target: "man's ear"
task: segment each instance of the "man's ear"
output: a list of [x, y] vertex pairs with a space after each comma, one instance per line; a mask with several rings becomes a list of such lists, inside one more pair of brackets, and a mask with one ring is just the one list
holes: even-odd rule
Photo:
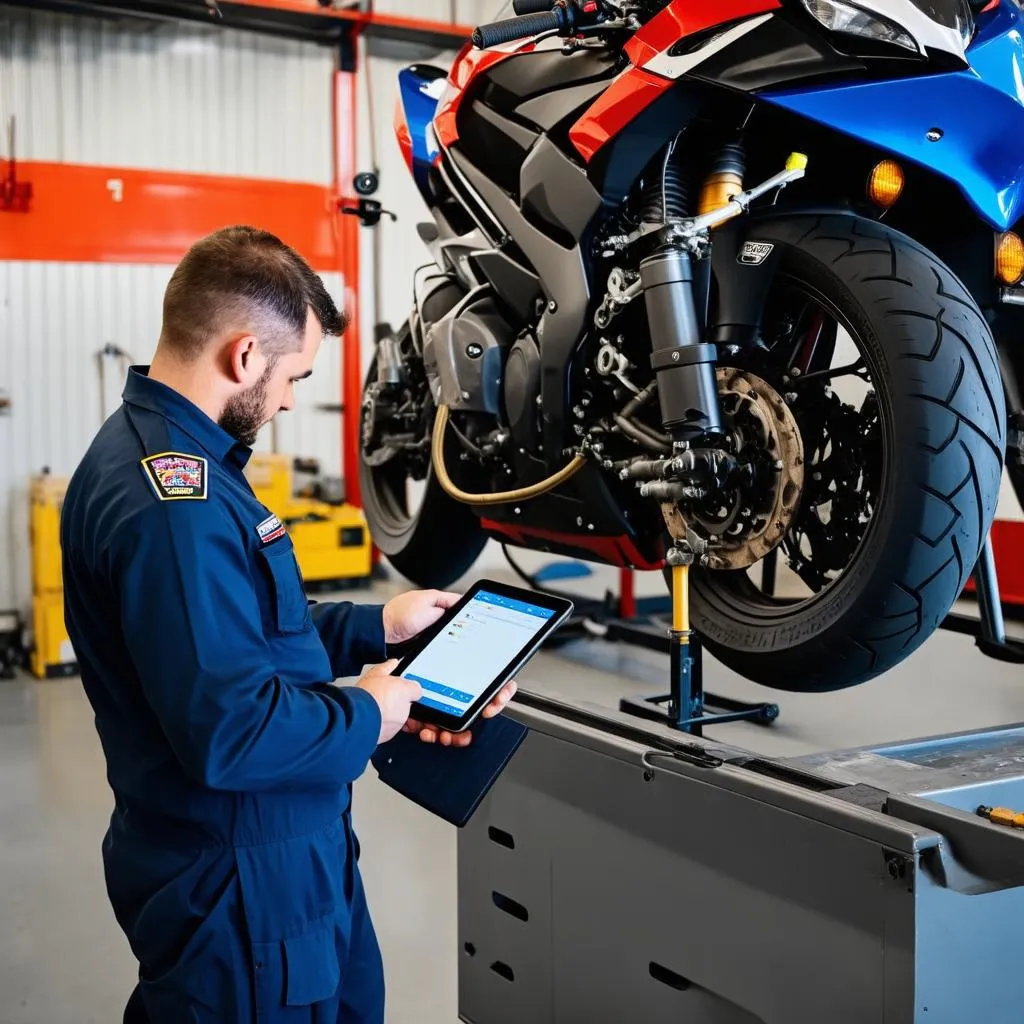
[[257, 381], [265, 369], [266, 359], [260, 350], [258, 339], [252, 335], [244, 335], [235, 339], [228, 347], [228, 369], [229, 375], [235, 383], [248, 387]]

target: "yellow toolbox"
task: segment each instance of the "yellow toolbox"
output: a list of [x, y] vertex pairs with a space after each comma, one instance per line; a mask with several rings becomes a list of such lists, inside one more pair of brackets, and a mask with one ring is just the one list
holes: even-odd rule
[[73, 675], [78, 671], [76, 657], [67, 633], [64, 618], [64, 601], [62, 592], [36, 595], [33, 602], [33, 622], [34, 644], [31, 656], [31, 668], [34, 675], [41, 679]]
[[[255, 453], [246, 468], [246, 475], [258, 500], [281, 519], [289, 532], [307, 590], [319, 590], [360, 585], [368, 580], [372, 572], [372, 544], [362, 511], [346, 503], [335, 503], [295, 495], [294, 473], [296, 461], [287, 456]], [[312, 464], [299, 460], [307, 473]]]
[[44, 474], [32, 478], [30, 490], [30, 528], [32, 585], [34, 595], [57, 593], [62, 592], [62, 577], [60, 535], [60, 513], [68, 483], [67, 479]]
[[246, 468], [246, 476], [257, 498], [269, 509], [281, 517], [280, 509], [284, 508], [292, 501], [292, 458], [281, 455], [254, 452]]
[[282, 518], [288, 530], [305, 583], [309, 589], [324, 589], [334, 585], [360, 585], [370, 577], [372, 569], [372, 547], [362, 511], [350, 505], [333, 506], [315, 502], [304, 501], [293, 504]]

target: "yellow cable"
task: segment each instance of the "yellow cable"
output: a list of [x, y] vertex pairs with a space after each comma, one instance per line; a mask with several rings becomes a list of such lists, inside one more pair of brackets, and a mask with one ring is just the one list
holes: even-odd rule
[[449, 417], [448, 406], [439, 405], [437, 411], [432, 438], [432, 458], [435, 474], [443, 489], [455, 500], [472, 505], [487, 506], [528, 500], [548, 492], [567, 481], [586, 465], [585, 457], [578, 455], [560, 471], [540, 482], [520, 489], [488, 494], [473, 494], [462, 490], [455, 485], [447, 472], [444, 461], [444, 437]]

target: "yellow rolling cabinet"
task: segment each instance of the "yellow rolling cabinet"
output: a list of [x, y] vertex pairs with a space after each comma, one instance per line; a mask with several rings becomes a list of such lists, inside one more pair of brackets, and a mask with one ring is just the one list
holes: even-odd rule
[[326, 589], [333, 585], [348, 586], [363, 584], [370, 576], [372, 569], [372, 553], [368, 530], [362, 512], [351, 505], [331, 506], [316, 502], [303, 502], [304, 508], [294, 506], [284, 521], [292, 539], [294, 551], [308, 589]]
[[292, 501], [292, 461], [290, 457], [274, 454], [254, 453], [246, 468], [246, 476], [257, 498], [269, 509], [281, 518], [281, 510], [287, 507]]
[[67, 634], [64, 617], [64, 605], [63, 592], [54, 594], [36, 595], [33, 600], [33, 630], [34, 640], [30, 659], [31, 669], [35, 676], [42, 679], [73, 675], [79, 671], [75, 653]]
[[60, 513], [67, 487], [67, 479], [44, 474], [32, 478], [30, 490], [30, 528], [31, 570], [33, 590], [33, 626], [34, 642], [30, 663], [33, 674], [40, 678], [50, 678], [75, 674], [78, 670], [76, 657], [65, 628], [60, 538]]
[[363, 512], [348, 503], [335, 504], [311, 498], [295, 496], [294, 489], [293, 460], [285, 456], [256, 453], [251, 459], [246, 473], [257, 499], [281, 519], [288, 531], [307, 589], [312, 591], [361, 585], [370, 578], [372, 571], [372, 545]]

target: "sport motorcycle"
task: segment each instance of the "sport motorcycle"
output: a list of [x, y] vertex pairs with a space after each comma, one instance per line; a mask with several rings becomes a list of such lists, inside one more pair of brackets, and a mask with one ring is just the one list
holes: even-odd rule
[[360, 477], [364, 507], [375, 543], [399, 571], [420, 586], [444, 586], [468, 571], [487, 540], [641, 570], [663, 570], [670, 548], [693, 559], [691, 621], [713, 656], [749, 679], [784, 690], [826, 691], [862, 683], [901, 662], [937, 628], [967, 583], [995, 513], [1004, 463], [1024, 499], [1024, 241], [1024, 36], [1015, 0], [558, 0], [515, 0], [515, 17], [478, 28], [449, 71], [420, 64], [401, 71], [396, 123], [399, 142], [432, 218], [417, 228], [434, 262], [416, 272], [412, 315], [399, 331], [381, 331], [362, 397]]

